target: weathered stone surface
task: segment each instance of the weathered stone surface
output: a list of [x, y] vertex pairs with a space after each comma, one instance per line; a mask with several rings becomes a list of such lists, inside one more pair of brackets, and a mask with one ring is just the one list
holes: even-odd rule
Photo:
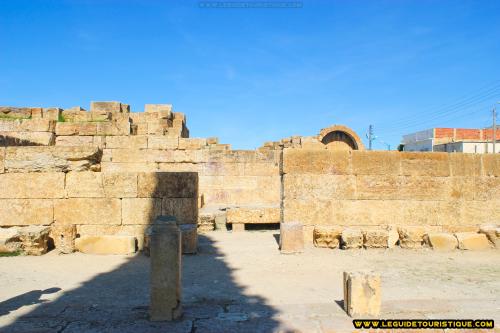
[[52, 224], [50, 231], [50, 237], [53, 239], [56, 250], [60, 253], [68, 254], [75, 251], [75, 240], [77, 233], [76, 226], [74, 225]]
[[197, 197], [193, 197], [191, 198], [163, 198], [162, 203], [162, 215], [168, 215], [175, 216], [178, 224], [197, 224], [198, 218], [198, 206]]
[[57, 136], [55, 140], [55, 145], [58, 146], [76, 147], [85, 146], [94, 146], [94, 137], [92, 136]]
[[178, 226], [180, 230], [181, 234], [182, 246], [182, 254], [193, 254], [197, 253], [197, 245], [198, 241], [197, 226], [196, 224], [180, 224]]
[[75, 239], [75, 244], [76, 250], [83, 253], [90, 254], [100, 254], [104, 255], [113, 254], [131, 254], [136, 252], [136, 241], [135, 237], [127, 236], [83, 236]]
[[104, 172], [158, 172], [158, 163], [139, 163], [135, 162], [129, 163], [102, 162], [101, 164], [101, 171]]
[[51, 132], [0, 132], [0, 146], [46, 146], [53, 145], [55, 141], [55, 135]]
[[313, 242], [316, 247], [339, 248], [342, 230], [340, 227], [332, 226], [315, 226], [313, 233]]
[[[320, 150], [292, 149], [288, 148], [283, 150], [283, 171], [285, 174], [290, 173], [302, 174], [302, 173], [325, 174], [351, 174], [350, 152], [344, 151]], [[314, 164], [310, 162], [314, 160]]]
[[53, 222], [54, 210], [53, 200], [49, 199], [0, 199], [0, 226], [7, 226], [32, 225], [49, 225]]
[[61, 171], [65, 172], [70, 171], [81, 171], [88, 170], [100, 161], [100, 157], [102, 153], [100, 149], [96, 147], [62, 147], [53, 146], [49, 147], [10, 147], [6, 148], [5, 157], [5, 166], [6, 172], [42, 172]]
[[29, 119], [7, 120], [0, 120], [0, 132], [54, 132], [56, 122], [52, 120], [46, 119]]
[[233, 233], [234, 232], [244, 232], [245, 230], [245, 224], [241, 223], [232, 223], [231, 225]]
[[288, 222], [280, 224], [280, 252], [286, 254], [303, 252], [304, 248], [304, 236], [303, 227], [302, 223], [298, 222]]
[[491, 248], [491, 246], [486, 235], [481, 233], [463, 232], [465, 233], [455, 233], [455, 237], [457, 238], [458, 242], [458, 248], [464, 250], [486, 250]]
[[179, 149], [188, 150], [192, 150], [201, 149], [207, 145], [206, 139], [202, 138], [179, 138]]
[[495, 247], [500, 249], [500, 226], [496, 224], [484, 224], [479, 226], [479, 232], [485, 234], [489, 240]]
[[422, 247], [424, 235], [426, 234], [426, 229], [422, 226], [409, 226], [405, 227], [400, 227], [398, 230], [400, 238], [400, 246], [403, 248], [410, 248], [408, 249], [420, 248]]
[[254, 224], [265, 223], [280, 223], [280, 211], [279, 207], [247, 206], [245, 207], [232, 207], [226, 210], [227, 218], [227, 223], [250, 223]]
[[470, 177], [473, 176], [481, 176], [481, 156], [478, 154], [449, 154], [449, 158], [451, 175], [456, 177], [457, 176], [461, 177], [466, 176]]
[[449, 153], [427, 152], [400, 152], [401, 160], [401, 175], [418, 176], [426, 176], [445, 177], [450, 176]]
[[147, 225], [153, 223], [156, 218], [161, 215], [161, 199], [157, 198], [123, 198], [122, 201], [122, 224], [127, 225], [138, 225], [136, 224]]
[[363, 246], [366, 248], [386, 248], [388, 247], [389, 239], [389, 232], [390, 231], [379, 228], [377, 229], [370, 229], [364, 230], [363, 234], [364, 238]]
[[147, 142], [148, 148], [153, 149], [177, 149], [179, 146], [179, 139], [178, 137], [156, 136], [148, 136], [148, 140]]
[[112, 136], [106, 137], [106, 149], [141, 149], [148, 148], [148, 137], [141, 135], [137, 135], [135, 136]]
[[102, 172], [102, 178], [105, 196], [107, 197], [124, 198], [132, 198], [137, 197], [138, 190], [137, 189], [137, 173], [129, 172]]
[[373, 272], [366, 272], [344, 272], [343, 276], [344, 294], [344, 309], [350, 317], [369, 316], [375, 317], [379, 316], [381, 307], [381, 282], [380, 275]]
[[372, 151], [352, 151], [352, 172], [356, 175], [389, 175], [396, 176], [400, 174], [401, 163], [400, 160], [400, 152]]
[[65, 174], [61, 172], [59, 173], [51, 173], [6, 173], [0, 175], [0, 198], [5, 199], [3, 198], [21, 199], [26, 198], [39, 199], [64, 198], [64, 192]]
[[79, 135], [84, 136], [91, 136], [97, 134], [97, 129], [98, 123], [92, 122], [58, 122], [56, 125], [55, 132], [57, 136], [75, 136]]
[[[219, 214], [222, 216], [223, 212], [226, 217], [225, 212], [220, 211], [217, 207], [204, 207], [199, 210], [198, 219], [198, 232], [204, 232], [213, 231], [216, 227], [216, 219]], [[224, 220], [224, 230], [225, 226], [227, 220]]]
[[102, 181], [102, 173], [92, 172], [88, 172], [71, 172], [67, 173], [66, 178], [66, 193], [69, 198], [101, 198], [105, 197], [104, 192]]
[[150, 252], [151, 256], [150, 291], [150, 320], [155, 321], [174, 320], [180, 317], [182, 312], [181, 305], [181, 276], [182, 272], [181, 255], [181, 232], [175, 224], [165, 224], [163, 225], [154, 225], [152, 229], [151, 236]]
[[458, 243], [457, 239], [454, 235], [446, 233], [428, 233], [425, 238], [427, 244], [435, 250], [444, 251], [448, 251], [456, 249], [458, 247]]
[[69, 199], [64, 199], [54, 200], [54, 219], [57, 223], [66, 224], [73, 224], [77, 225], [82, 224], [113, 224], [117, 225], [121, 224], [121, 199], [95, 198], [71, 198]]
[[121, 105], [121, 103], [117, 101], [91, 101], [90, 108], [90, 112], [122, 112]]
[[19, 233], [17, 227], [11, 227], [9, 228], [0, 228], [0, 253], [13, 253], [22, 251], [22, 246]]
[[342, 249], [350, 249], [361, 248], [363, 245], [363, 234], [361, 230], [359, 229], [347, 228], [342, 231], [341, 236], [341, 245]]
[[4, 168], [5, 152], [5, 148], [0, 147], [0, 173], [4, 173], [5, 169]]
[[399, 235], [397, 227], [393, 226], [387, 226], [388, 236], [388, 248], [393, 248], [399, 245]]
[[169, 172], [167, 173], [161, 172], [155, 173], [139, 173], [138, 184], [138, 197], [157, 197], [180, 198], [190, 198], [197, 197], [198, 191], [198, 173], [182, 172]]
[[356, 199], [356, 177], [347, 175], [328, 175], [306, 174], [287, 174], [283, 176], [283, 184], [287, 199], [295, 199], [313, 201], [317, 200], [346, 199]]
[[50, 227], [44, 226], [29, 226], [18, 228], [19, 237], [23, 253], [27, 255], [40, 255], [45, 254], [48, 250], [48, 242]]
[[130, 135], [131, 130], [131, 126], [128, 117], [124, 119], [114, 119], [108, 122], [98, 122], [96, 128], [96, 135], [117, 136], [123, 136]]
[[483, 169], [483, 173], [481, 173], [485, 176], [491, 176], [500, 177], [500, 154], [481, 154], [482, 163]]

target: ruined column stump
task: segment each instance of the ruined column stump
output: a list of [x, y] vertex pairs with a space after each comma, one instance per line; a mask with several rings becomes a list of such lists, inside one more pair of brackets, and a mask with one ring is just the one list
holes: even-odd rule
[[281, 253], [287, 254], [298, 253], [303, 252], [304, 248], [304, 238], [303, 227], [300, 222], [289, 222], [285, 223], [280, 223], [280, 249]]
[[67, 254], [71, 253], [75, 251], [75, 240], [77, 232], [76, 231], [76, 225], [53, 224], [51, 228], [50, 233], [50, 237], [53, 239], [56, 250], [60, 253]]
[[379, 275], [373, 272], [366, 271], [362, 272], [344, 272], [343, 275], [344, 299], [344, 309], [350, 317], [359, 316], [370, 316], [375, 317], [380, 314], [381, 302], [381, 280]]
[[197, 239], [198, 241], [197, 226], [194, 224], [180, 224], [179, 228], [181, 232], [182, 252], [184, 254], [197, 254]]
[[150, 237], [150, 256], [151, 260], [150, 277], [150, 321], [171, 321], [178, 318], [182, 315], [181, 304], [181, 233], [179, 229], [175, 224], [170, 223], [168, 224], [153, 224]]

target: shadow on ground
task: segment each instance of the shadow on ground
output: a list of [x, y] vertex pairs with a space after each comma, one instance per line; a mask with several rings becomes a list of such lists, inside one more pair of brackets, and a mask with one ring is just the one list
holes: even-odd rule
[[264, 299], [256, 295], [247, 295], [244, 288], [234, 281], [232, 270], [226, 263], [224, 255], [215, 245], [209, 237], [200, 235], [199, 240], [199, 253], [195, 255], [184, 255], [182, 259], [183, 269], [183, 318], [175, 322], [149, 322], [148, 317], [149, 291], [149, 258], [141, 254], [132, 257], [124, 264], [112, 271], [100, 274], [85, 282], [79, 288], [65, 291], [58, 299], [44, 302], [40, 300], [42, 294], [59, 290], [57, 287], [42, 291], [32, 291], [0, 303], [0, 314], [7, 314], [25, 305], [38, 304], [34, 310], [21, 316], [8, 326], [0, 328], [1, 332], [159, 332], [272, 332], [278, 330], [279, 324], [273, 317], [277, 311], [267, 304]]

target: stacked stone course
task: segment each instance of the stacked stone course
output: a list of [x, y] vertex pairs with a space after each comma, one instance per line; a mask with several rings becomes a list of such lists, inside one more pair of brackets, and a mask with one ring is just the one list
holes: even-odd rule
[[[395, 247], [417, 248], [439, 243], [439, 234], [453, 235], [462, 232], [478, 233], [480, 224], [500, 221], [500, 155], [490, 155], [366, 151], [356, 134], [345, 126], [333, 126], [322, 130], [318, 136], [305, 137], [293, 136], [277, 142], [267, 142], [257, 150], [233, 150], [215, 138], [189, 138], [185, 115], [172, 110], [170, 104], [147, 104], [144, 112], [130, 112], [130, 106], [120, 102], [92, 102], [89, 112], [78, 106], [69, 109], [0, 107], [0, 227], [61, 224], [74, 225], [80, 237], [101, 235], [134, 237], [141, 248], [144, 227], [158, 215], [174, 215], [181, 224], [198, 223], [200, 232], [224, 228], [226, 224], [233, 224], [233, 230], [245, 230], [245, 224], [262, 224], [298, 221], [302, 224], [306, 243], [328, 248]], [[492, 245], [495, 241], [490, 227], [486, 238]]]

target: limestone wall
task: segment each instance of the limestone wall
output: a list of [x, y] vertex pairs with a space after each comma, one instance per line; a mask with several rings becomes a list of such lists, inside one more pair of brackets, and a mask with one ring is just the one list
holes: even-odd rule
[[75, 225], [80, 236], [101, 235], [114, 235], [135, 236], [141, 248], [144, 229], [159, 215], [171, 215], [176, 216], [178, 223], [187, 224], [197, 223], [198, 185], [198, 174], [189, 172], [116, 172], [98, 171], [102, 151], [96, 147], [14, 147], [0, 148], [0, 226], [51, 225]]
[[444, 231], [477, 230], [477, 226], [482, 223], [500, 220], [500, 155], [489, 154], [485, 155], [468, 154], [388, 152], [364, 151], [346, 151], [316, 150], [287, 148], [283, 153], [283, 221], [299, 221], [308, 226], [321, 225], [360, 226], [421, 225]]

